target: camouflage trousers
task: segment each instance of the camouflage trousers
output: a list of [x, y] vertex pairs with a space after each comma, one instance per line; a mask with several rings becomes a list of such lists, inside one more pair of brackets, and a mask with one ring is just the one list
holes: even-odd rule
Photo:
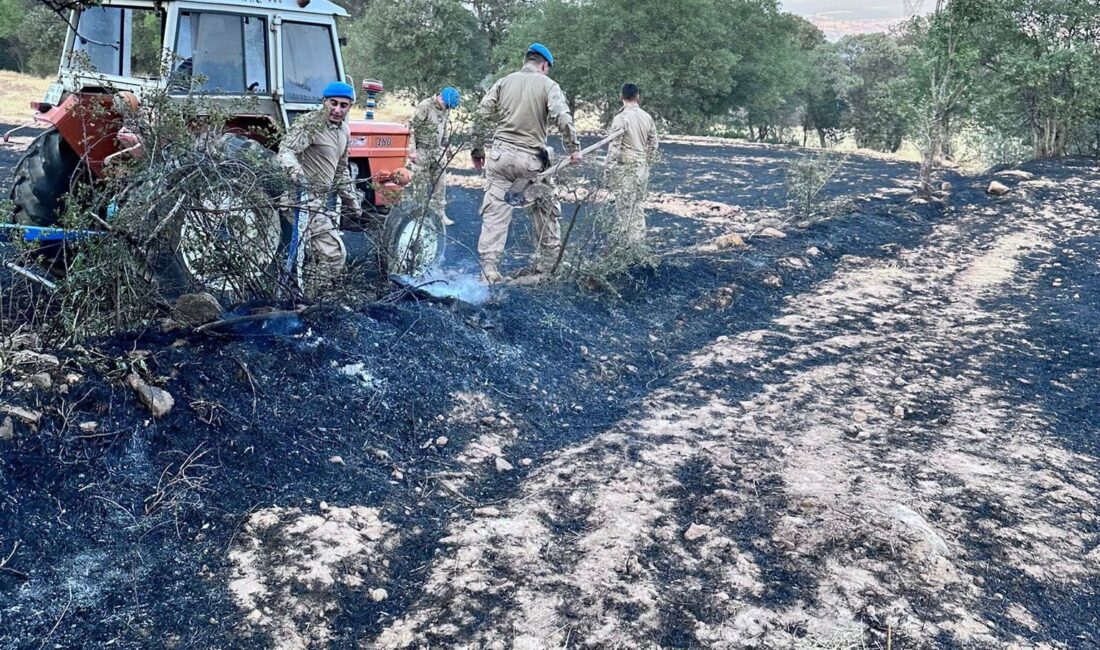
[[613, 226], [613, 234], [617, 241], [630, 245], [644, 243], [646, 227], [644, 205], [648, 188], [649, 168], [645, 161], [626, 161], [614, 163], [610, 166], [609, 175], [610, 188], [615, 198], [615, 222]]
[[337, 220], [332, 200], [325, 196], [304, 200], [298, 209], [297, 220], [293, 214], [288, 215], [292, 224], [298, 227], [298, 242], [296, 266], [297, 272], [302, 288], [307, 296], [315, 296], [326, 289], [331, 288], [338, 280], [346, 263], [346, 251], [340, 232], [337, 227]]

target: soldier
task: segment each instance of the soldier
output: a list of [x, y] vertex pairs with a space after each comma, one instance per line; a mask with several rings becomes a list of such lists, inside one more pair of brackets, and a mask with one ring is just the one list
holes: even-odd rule
[[417, 170], [425, 176], [425, 181], [430, 184], [429, 210], [439, 214], [444, 225], [453, 225], [453, 221], [446, 216], [446, 188], [445, 177], [448, 160], [449, 133], [448, 128], [449, 111], [459, 106], [461, 99], [459, 91], [452, 87], [445, 87], [437, 94], [422, 101], [418, 104], [408, 125], [413, 139], [409, 147], [409, 160], [417, 165]]
[[334, 202], [331, 196], [334, 191], [341, 201], [341, 208], [356, 218], [361, 217], [361, 207], [348, 170], [348, 152], [350, 133], [347, 118], [356, 95], [350, 85], [342, 82], [332, 82], [323, 91], [323, 106], [315, 111], [298, 117], [283, 137], [279, 147], [278, 160], [289, 172], [299, 187], [298, 199], [301, 223], [299, 228], [304, 240], [299, 247], [299, 270], [302, 265], [304, 251], [307, 247], [316, 270], [307, 275], [307, 290], [315, 293], [320, 286], [333, 283], [345, 266], [346, 252], [333, 213]]
[[[522, 68], [497, 81], [490, 89], [478, 107], [478, 114], [493, 127], [492, 143], [485, 166], [487, 185], [481, 209], [483, 222], [478, 247], [484, 283], [495, 283], [504, 280], [499, 270], [513, 207], [506, 202], [505, 195], [512, 183], [518, 179], [535, 177], [550, 164], [546, 150], [546, 139], [549, 123], [556, 125], [574, 164], [581, 160], [577, 135], [564, 92], [547, 75], [553, 64], [553, 57], [545, 46], [535, 42], [527, 50]], [[546, 274], [556, 265], [560, 247], [560, 207], [550, 192], [539, 192], [540, 197], [530, 207], [534, 224], [536, 244], [532, 265], [520, 274]], [[484, 162], [486, 153], [479, 146], [471, 153], [476, 165]], [[479, 132], [474, 140], [480, 142], [482, 138]]]
[[616, 230], [627, 246], [636, 246], [644, 243], [646, 226], [643, 206], [648, 183], [650, 165], [655, 161], [658, 149], [658, 139], [655, 123], [651, 116], [639, 106], [640, 93], [638, 86], [632, 83], [627, 83], [622, 86], [620, 97], [623, 107], [615, 116], [611, 125], [611, 132], [622, 128], [623, 134], [610, 142], [607, 160], [611, 188], [615, 196], [616, 212]]

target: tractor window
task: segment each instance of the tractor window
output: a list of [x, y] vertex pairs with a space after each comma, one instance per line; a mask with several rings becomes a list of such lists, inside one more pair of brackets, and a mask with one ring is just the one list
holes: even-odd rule
[[104, 74], [128, 77], [132, 76], [154, 78], [159, 77], [162, 49], [163, 13], [150, 9], [107, 7], [91, 7], [81, 12], [77, 29], [77, 34], [69, 67], [76, 68], [86, 68]]
[[321, 103], [323, 89], [328, 83], [338, 80], [337, 63], [331, 32], [329, 26], [287, 22], [282, 26], [283, 56], [283, 77], [285, 97], [289, 103]]
[[261, 17], [202, 12], [181, 12], [175, 50], [176, 59], [173, 65], [173, 89], [183, 91], [192, 90], [223, 94], [264, 93], [268, 91], [266, 21]]

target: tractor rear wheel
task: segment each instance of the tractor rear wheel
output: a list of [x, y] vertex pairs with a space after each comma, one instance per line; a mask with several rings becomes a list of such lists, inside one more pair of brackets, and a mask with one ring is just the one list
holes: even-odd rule
[[34, 139], [26, 152], [15, 166], [15, 181], [10, 196], [14, 204], [13, 215], [17, 223], [36, 226], [53, 226], [58, 222], [59, 216], [64, 210], [64, 197], [70, 190], [79, 170], [80, 158], [65, 141], [56, 129], [51, 128]]

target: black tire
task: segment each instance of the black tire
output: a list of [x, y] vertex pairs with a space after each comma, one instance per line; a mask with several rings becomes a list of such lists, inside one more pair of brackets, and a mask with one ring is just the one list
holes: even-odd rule
[[441, 264], [446, 250], [446, 229], [439, 214], [428, 210], [418, 218], [401, 211], [392, 211], [386, 218], [382, 235], [382, 244], [379, 253], [383, 274], [396, 274], [418, 277]]
[[172, 207], [180, 198], [178, 191], [185, 192], [183, 205], [165, 228], [158, 244], [150, 254], [149, 269], [162, 296], [170, 301], [185, 293], [206, 291], [228, 304], [275, 297], [286, 280], [283, 273], [292, 230], [279, 213], [271, 197], [255, 189], [254, 172], [241, 164], [238, 177], [239, 186], [216, 189], [204, 193], [201, 188], [190, 187], [171, 192], [161, 205]]
[[15, 181], [10, 196], [14, 204], [13, 216], [17, 223], [36, 226], [54, 226], [64, 210], [64, 198], [70, 190], [80, 168], [80, 159], [56, 129], [51, 128], [33, 140], [27, 151], [17, 163], [15, 169]]

